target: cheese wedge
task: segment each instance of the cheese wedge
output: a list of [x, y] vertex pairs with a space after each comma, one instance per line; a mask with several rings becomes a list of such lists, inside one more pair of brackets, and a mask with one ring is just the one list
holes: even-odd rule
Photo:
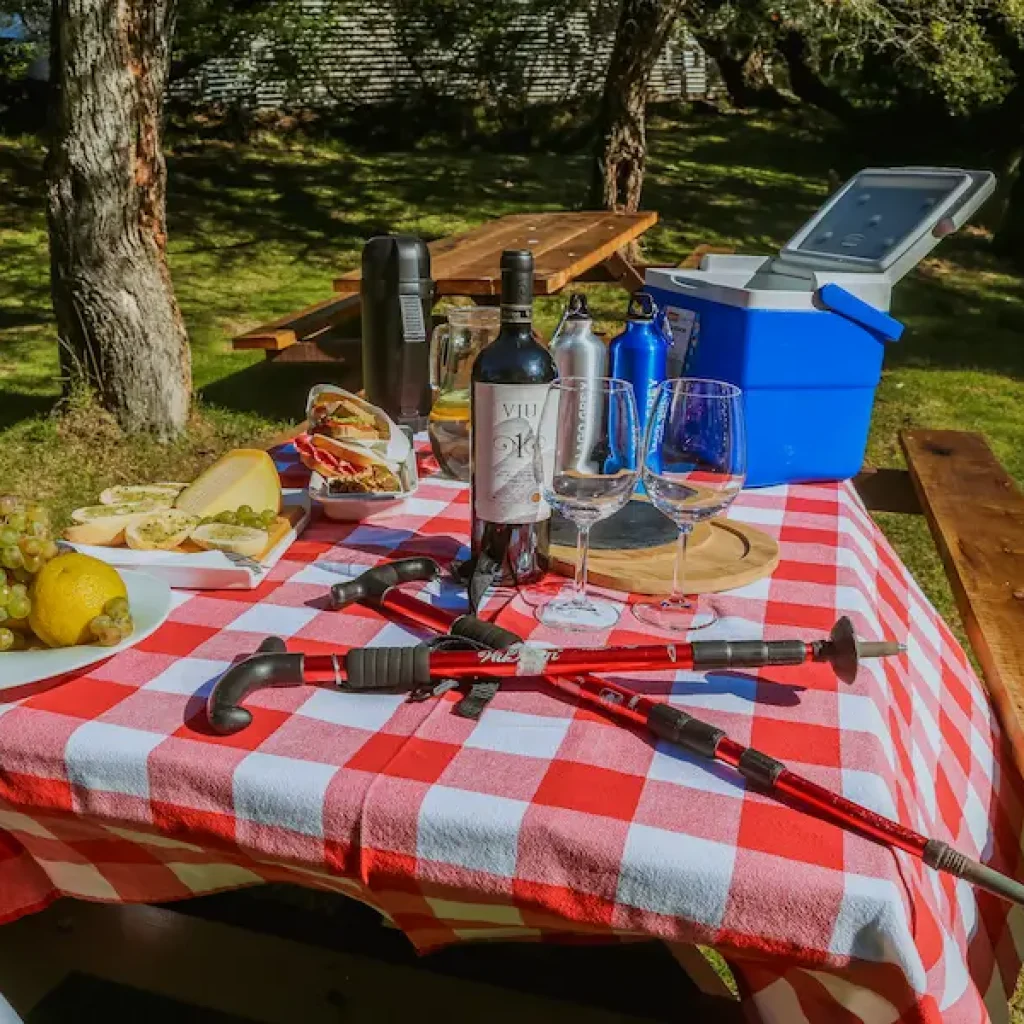
[[272, 509], [276, 514], [281, 508], [281, 494], [280, 479], [274, 462], [264, 450], [239, 449], [227, 453], [203, 473], [179, 495], [174, 506], [191, 515], [206, 518], [247, 505], [256, 510]]

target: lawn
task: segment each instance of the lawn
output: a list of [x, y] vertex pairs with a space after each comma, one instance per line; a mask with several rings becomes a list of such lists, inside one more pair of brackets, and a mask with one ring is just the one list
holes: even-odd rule
[[[109, 481], [187, 475], [223, 447], [257, 440], [301, 415], [301, 394], [321, 370], [265, 365], [258, 354], [232, 353], [228, 338], [248, 327], [326, 297], [334, 274], [357, 263], [362, 240], [375, 233], [400, 230], [436, 238], [507, 213], [580, 207], [589, 164], [585, 154], [505, 154], [479, 149], [369, 153], [339, 143], [265, 137], [244, 145], [181, 136], [169, 145], [169, 231], [172, 274], [192, 340], [199, 415], [189, 438], [168, 450], [143, 442], [121, 444], [115, 428], [85, 408], [63, 421], [47, 415], [59, 391], [54, 331], [49, 304], [40, 143], [33, 138], [0, 138], [0, 476], [8, 489], [36, 492], [63, 510], [88, 501]], [[982, 430], [1013, 474], [1024, 477], [1024, 347], [1024, 283], [988, 254], [984, 232], [972, 229], [942, 246], [897, 292], [893, 310], [909, 327], [903, 341], [891, 347], [875, 410], [869, 457], [877, 466], [899, 465], [898, 429], [914, 425]], [[775, 251], [823, 199], [839, 143], [819, 124], [800, 115], [655, 118], [645, 205], [660, 212], [662, 223], [645, 237], [647, 259], [675, 263], [704, 241], [754, 253]], [[955, 616], [942, 570], [920, 517], [883, 516], [881, 524], [932, 598], [952, 622]], [[589, 286], [592, 305], [606, 329], [615, 330], [626, 298], [618, 287]], [[541, 331], [553, 329], [562, 299], [538, 301]]]
[[[35, 138], [0, 138], [0, 444], [0, 488], [43, 496], [63, 512], [93, 499], [106, 484], [147, 478], [184, 479], [223, 448], [260, 440], [301, 415], [303, 391], [325, 371], [266, 365], [258, 354], [233, 354], [228, 341], [235, 333], [328, 296], [334, 275], [357, 264], [362, 241], [374, 233], [403, 230], [434, 239], [507, 213], [578, 208], [584, 200], [589, 162], [585, 154], [508, 155], [479, 149], [368, 153], [339, 144], [267, 137], [246, 145], [178, 137], [168, 149], [171, 271], [192, 341], [199, 410], [190, 437], [166, 449], [144, 441], [124, 442], [114, 424], [79, 403], [61, 420], [48, 415], [60, 390], [49, 294], [41, 147]], [[975, 229], [948, 241], [895, 293], [894, 312], [909, 328], [901, 343], [891, 346], [875, 409], [868, 458], [879, 467], [901, 465], [896, 432], [911, 425], [981, 430], [1014, 476], [1024, 478], [1024, 282], [988, 254], [985, 232]], [[752, 254], [776, 250], [823, 200], [840, 141], [799, 113], [768, 117], [656, 118], [650, 135], [652, 152], [644, 205], [661, 213], [661, 224], [646, 236], [646, 258], [673, 264], [702, 242], [724, 245]], [[956, 626], [949, 589], [921, 517], [880, 516], [881, 525], [934, 602]], [[624, 312], [625, 295], [619, 288], [588, 285], [592, 308], [606, 330], [614, 331]], [[550, 335], [563, 300], [538, 301], [538, 326]]]

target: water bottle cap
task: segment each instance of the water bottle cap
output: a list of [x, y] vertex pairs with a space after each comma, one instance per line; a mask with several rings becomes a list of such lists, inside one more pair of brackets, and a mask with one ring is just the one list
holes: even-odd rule
[[566, 315], [566, 320], [573, 321], [588, 320], [592, 317], [589, 312], [586, 296], [581, 293], [571, 293], [569, 300]]
[[652, 321], [657, 314], [658, 308], [652, 296], [645, 292], [639, 291], [631, 295], [627, 312], [628, 319], [632, 321]]

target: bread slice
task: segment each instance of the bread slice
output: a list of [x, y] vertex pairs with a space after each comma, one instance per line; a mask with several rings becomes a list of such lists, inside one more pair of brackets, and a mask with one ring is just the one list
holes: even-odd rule
[[130, 524], [125, 528], [125, 539], [128, 547], [137, 550], [172, 550], [181, 546], [198, 524], [198, 518], [176, 509], [167, 509], [144, 516]]
[[156, 501], [161, 503], [163, 507], [171, 507], [176, 497], [184, 490], [187, 485], [180, 483], [155, 483], [146, 485], [123, 485], [107, 488], [100, 495], [99, 500], [101, 504], [110, 506], [136, 503], [140, 501]]
[[191, 534], [190, 540], [201, 548], [208, 550], [216, 550], [254, 558], [260, 557], [269, 544], [269, 534], [266, 530], [216, 523], [198, 526]]
[[71, 543], [106, 547], [123, 545], [125, 541], [125, 531], [129, 525], [161, 509], [159, 503], [141, 502], [132, 504], [87, 506], [72, 511], [72, 524], [64, 531], [63, 538]]

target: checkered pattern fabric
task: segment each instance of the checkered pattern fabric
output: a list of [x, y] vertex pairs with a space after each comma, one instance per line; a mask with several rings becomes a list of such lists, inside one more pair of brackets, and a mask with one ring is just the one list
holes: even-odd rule
[[[216, 677], [270, 633], [286, 637], [292, 649], [321, 654], [354, 646], [412, 644], [418, 635], [363, 608], [327, 611], [328, 586], [380, 560], [422, 553], [446, 562], [464, 551], [469, 517], [466, 487], [427, 475], [414, 499], [358, 524], [315, 521], [259, 588], [250, 592], [178, 593], [169, 622], [136, 647], [61, 684], [0, 703], [0, 918], [12, 919], [62, 895], [105, 901], [161, 901], [276, 879], [333, 889], [374, 904], [425, 951], [461, 940], [649, 937], [714, 945], [731, 961], [752, 1014], [766, 1021], [965, 1022], [1004, 1019], [1020, 965], [1021, 914], [911, 859], [816, 821], [747, 789], [736, 774], [677, 752], [525, 680], [504, 688], [478, 723], [452, 715], [454, 696], [417, 705], [389, 695], [351, 695], [311, 687], [262, 691], [249, 699], [255, 722], [235, 737], [215, 737], [204, 727], [203, 702]], [[818, 782], [1020, 877], [1022, 794], [986, 698], [963, 653], [846, 484], [747, 491], [730, 513], [778, 538], [783, 560], [772, 576], [716, 599], [722, 619], [704, 638], [822, 636], [840, 613], [850, 615], [861, 636], [906, 638], [909, 656], [866, 664], [853, 686], [841, 685], [824, 665], [746, 673], [661, 673], [631, 683], [704, 717]], [[652, 635], [627, 612], [606, 635], [563, 638], [536, 623], [537, 592], [493, 597], [488, 610], [504, 625], [535, 640], [601, 645], [637, 642]], [[456, 608], [460, 595], [433, 583], [421, 596]], [[285, 449], [277, 454], [285, 483], [302, 482]]]

